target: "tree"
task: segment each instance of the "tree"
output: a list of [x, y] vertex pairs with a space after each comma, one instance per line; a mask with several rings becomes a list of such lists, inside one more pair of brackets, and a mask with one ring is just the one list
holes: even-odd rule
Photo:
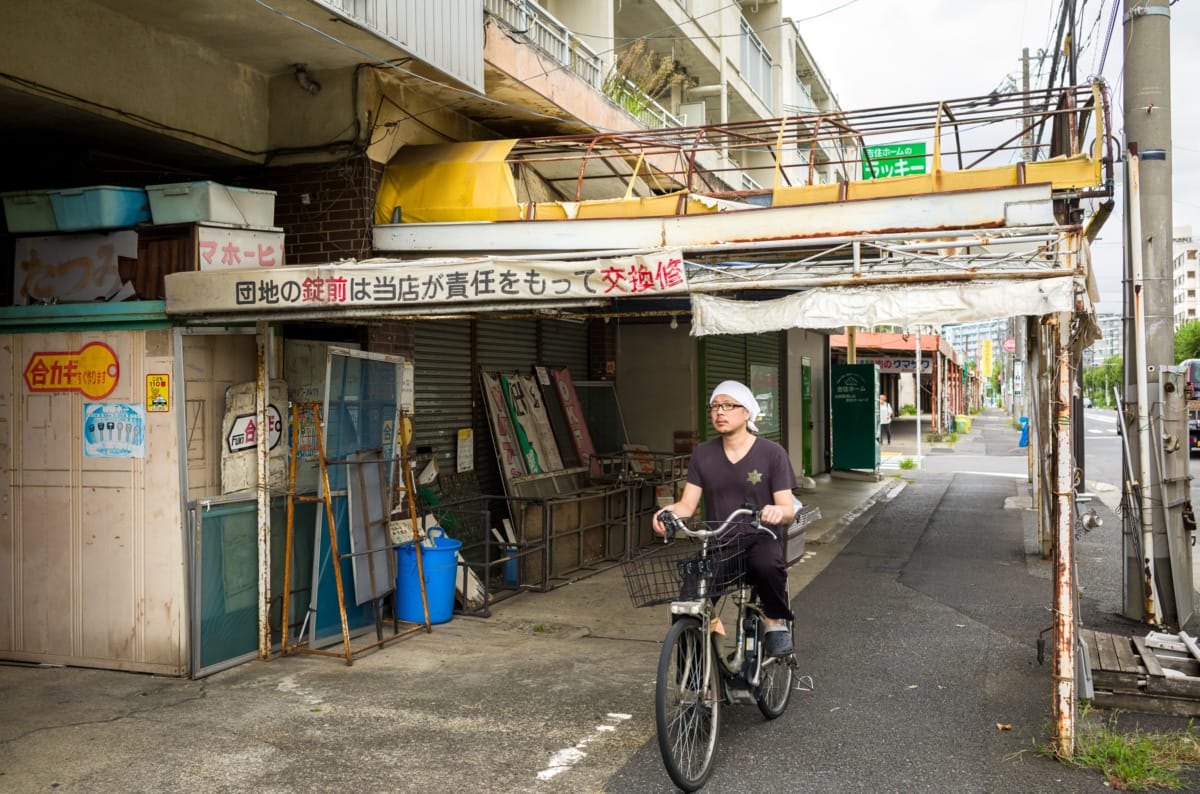
[[1123, 360], [1121, 356], [1111, 356], [1100, 366], [1088, 368], [1084, 373], [1083, 378], [1084, 391], [1090, 398], [1094, 405], [1101, 407], [1113, 407], [1113, 387], [1121, 385], [1123, 376]]
[[1200, 320], [1193, 320], [1183, 324], [1175, 332], [1174, 341], [1175, 363], [1179, 363], [1186, 359], [1195, 358], [1200, 358]]

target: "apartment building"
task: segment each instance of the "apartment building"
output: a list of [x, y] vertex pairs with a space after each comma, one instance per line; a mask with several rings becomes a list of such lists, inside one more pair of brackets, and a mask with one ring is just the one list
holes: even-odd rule
[[1193, 238], [1191, 226], [1183, 226], [1174, 228], [1173, 239], [1173, 280], [1172, 285], [1174, 328], [1178, 329], [1183, 324], [1197, 319], [1200, 315], [1200, 298], [1198, 298], [1198, 270], [1200, 270], [1200, 242]]

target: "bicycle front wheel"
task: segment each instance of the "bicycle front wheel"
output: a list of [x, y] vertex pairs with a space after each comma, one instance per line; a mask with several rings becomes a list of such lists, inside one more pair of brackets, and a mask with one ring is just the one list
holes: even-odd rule
[[668, 774], [678, 787], [689, 792], [700, 789], [709, 777], [719, 730], [721, 697], [720, 681], [712, 648], [699, 621], [693, 618], [680, 618], [671, 627], [663, 646], [658, 668], [655, 707], [659, 748]]

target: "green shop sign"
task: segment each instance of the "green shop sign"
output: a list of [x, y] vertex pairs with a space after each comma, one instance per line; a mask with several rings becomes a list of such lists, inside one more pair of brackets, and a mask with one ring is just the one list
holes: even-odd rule
[[864, 147], [862, 163], [862, 179], [869, 179], [927, 173], [926, 162], [926, 143], [900, 143], [894, 144]]

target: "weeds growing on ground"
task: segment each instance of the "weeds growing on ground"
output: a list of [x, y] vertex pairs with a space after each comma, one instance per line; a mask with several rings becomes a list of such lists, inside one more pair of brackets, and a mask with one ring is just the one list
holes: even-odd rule
[[[1074, 758], [1059, 760], [1072, 766], [1096, 769], [1103, 775], [1106, 785], [1116, 790], [1183, 789], [1191, 783], [1181, 774], [1190, 768], [1200, 767], [1200, 733], [1190, 720], [1185, 730], [1163, 733], [1148, 733], [1139, 728], [1128, 730], [1117, 725], [1118, 713], [1114, 711], [1106, 722], [1085, 719], [1091, 708], [1085, 704], [1079, 710]], [[1058, 757], [1051, 744], [1038, 748], [1038, 753], [1051, 757]]]
[[899, 463], [899, 467], [904, 470], [910, 470], [916, 467], [915, 461], [911, 458], [906, 457], [901, 459]]

